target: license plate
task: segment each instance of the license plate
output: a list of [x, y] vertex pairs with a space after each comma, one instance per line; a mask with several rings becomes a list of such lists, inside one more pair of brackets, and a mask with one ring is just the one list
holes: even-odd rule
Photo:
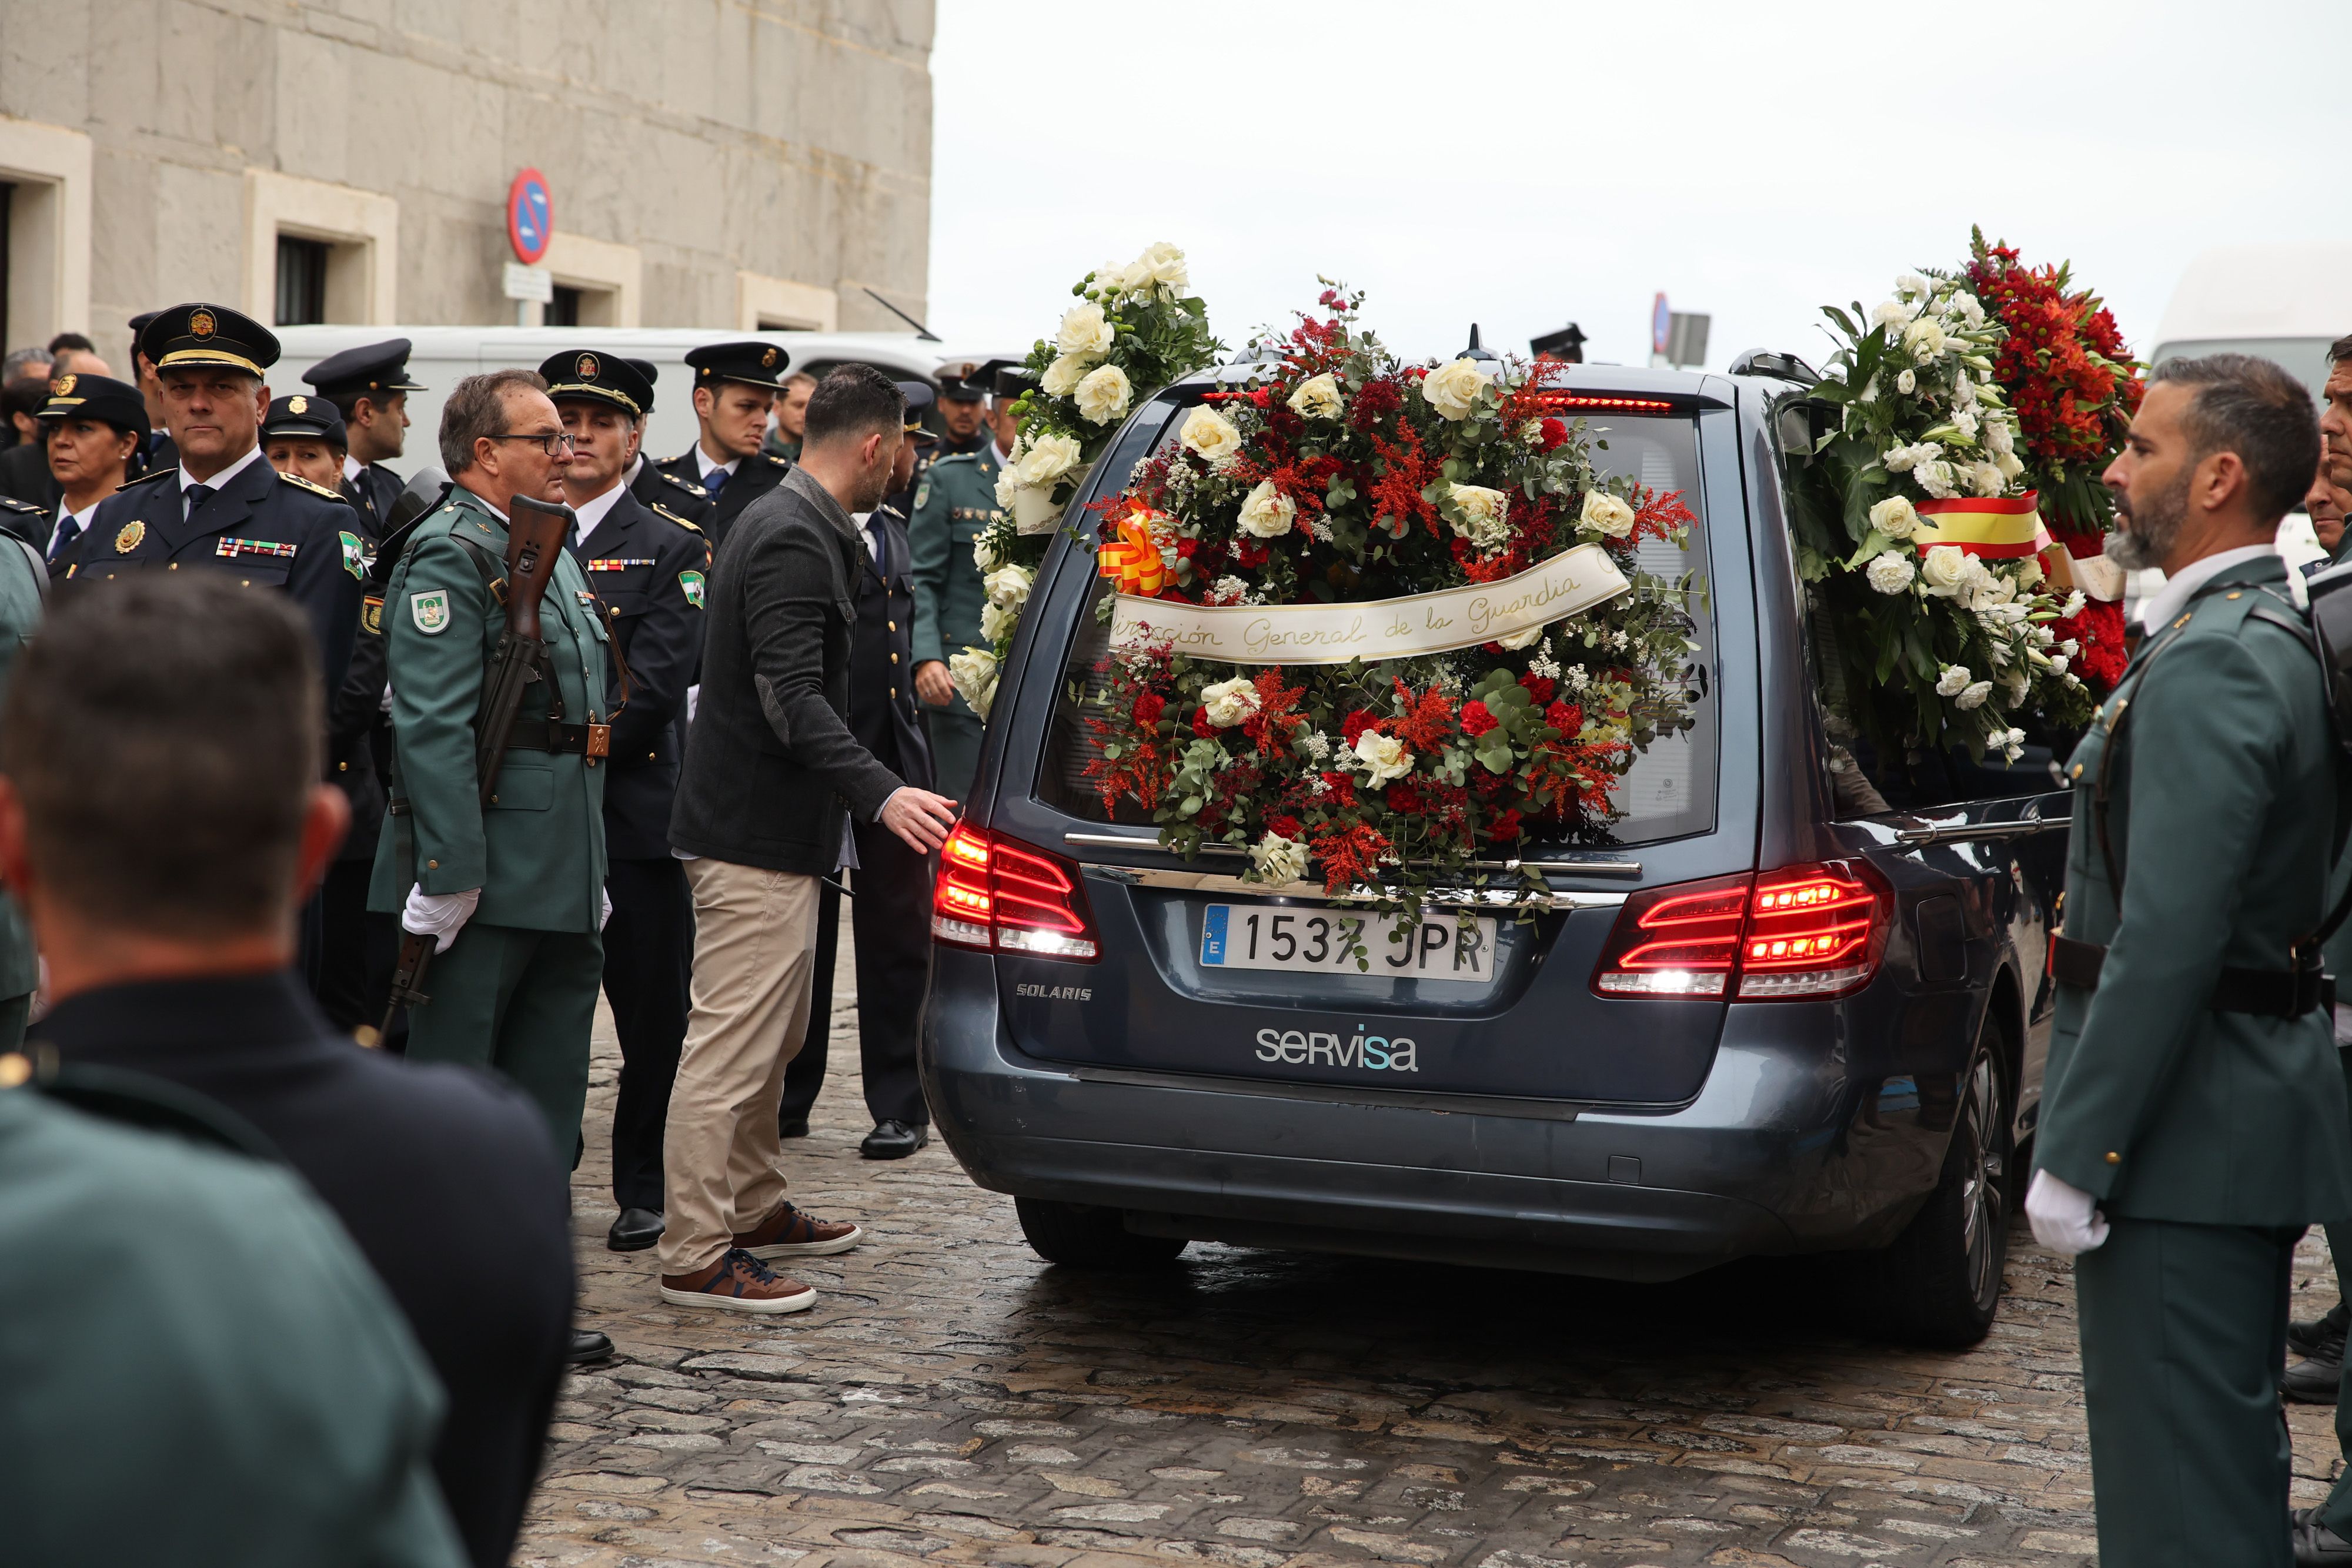
[[[1204, 914], [1199, 960], [1204, 967], [1376, 975], [1437, 982], [1484, 984], [1492, 978], [1497, 922], [1482, 916], [1465, 924], [1452, 917], [1428, 917], [1403, 935], [1392, 936], [1396, 924], [1391, 917], [1325, 910], [1211, 904]], [[1358, 948], [1370, 967], [1360, 969]]]

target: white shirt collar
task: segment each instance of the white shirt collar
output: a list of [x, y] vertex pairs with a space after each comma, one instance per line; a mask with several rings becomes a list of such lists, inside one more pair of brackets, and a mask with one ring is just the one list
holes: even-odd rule
[[706, 480], [711, 473], [722, 471], [731, 478], [740, 465], [740, 459], [732, 459], [723, 464], [714, 462], [698, 441], [694, 450], [700, 474]]
[[646, 462], [642, 450], [633, 460], [622, 476], [621, 482], [624, 487], [630, 487], [634, 486]]
[[2169, 577], [2163, 587], [2145, 602], [2141, 613], [2142, 625], [2147, 632], [2157, 631], [2177, 617], [2192, 594], [2222, 570], [2244, 562], [2277, 554], [2274, 543], [2228, 549], [2201, 558]]
[[[227, 485], [235, 476], [256, 462], [262, 460], [261, 447], [257, 444], [241, 458], [201, 483], [216, 491]], [[189, 486], [198, 482], [192, 479], [184, 465], [176, 471], [177, 483], [184, 497]]]
[[593, 533], [626, 490], [625, 484], [617, 482], [605, 491], [586, 502], [574, 505], [576, 522], [572, 544], [579, 545]]
[[356, 480], [363, 469], [363, 465], [347, 453], [342, 465], [343, 476], [348, 480]]

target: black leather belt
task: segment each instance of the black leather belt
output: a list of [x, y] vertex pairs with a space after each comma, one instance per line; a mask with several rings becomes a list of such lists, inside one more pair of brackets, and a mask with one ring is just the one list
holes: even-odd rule
[[606, 758], [610, 753], [610, 725], [602, 724], [570, 724], [549, 721], [517, 721], [509, 739], [509, 748], [562, 754], [575, 754], [593, 758]]
[[[2311, 964], [2284, 971], [2223, 967], [2207, 1005], [2210, 1010], [2295, 1019], [2321, 1008], [2334, 1008], [2336, 982], [2315, 956]], [[2097, 986], [2108, 948], [2056, 935], [2051, 940], [2049, 973], [2059, 983], [2089, 991]]]

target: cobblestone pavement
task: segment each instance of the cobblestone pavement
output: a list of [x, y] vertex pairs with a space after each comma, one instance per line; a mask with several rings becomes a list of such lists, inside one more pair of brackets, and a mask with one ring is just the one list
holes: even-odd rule
[[[1756, 1265], [1664, 1287], [1632, 1287], [1543, 1275], [1454, 1270], [1199, 1245], [1157, 1277], [1093, 1278], [1045, 1268], [1023, 1244], [1009, 1199], [975, 1188], [937, 1144], [905, 1163], [862, 1162], [853, 1009], [845, 968], [835, 1019], [834, 1073], [807, 1142], [789, 1146], [800, 1203], [868, 1229], [859, 1249], [791, 1268], [824, 1292], [814, 1312], [769, 1322], [664, 1307], [654, 1291], [652, 1254], [609, 1254], [601, 1239], [613, 1215], [598, 1131], [575, 1186], [586, 1321], [614, 1336], [621, 1359], [569, 1381], [519, 1563], [591, 1565], [796, 1562], [803, 1568], [910, 1568], [918, 1562], [1031, 1568], [1118, 1568], [1184, 1560], [1238, 1568], [1321, 1568], [1344, 1563], [1475, 1568], [2070, 1565], [2095, 1560], [2070, 1280], [2017, 1220], [2004, 1310], [1990, 1339], [1969, 1354], [1919, 1354], [1874, 1344], [1837, 1324], [1806, 1268]], [[2335, 1456], [2328, 1411], [2294, 1407], [2298, 1502], [2318, 1498]], [[2299, 1316], [2321, 1311], [2334, 1290], [2315, 1235], [2297, 1280]], [[614, 1050], [601, 1030], [591, 1119], [608, 1127]]]

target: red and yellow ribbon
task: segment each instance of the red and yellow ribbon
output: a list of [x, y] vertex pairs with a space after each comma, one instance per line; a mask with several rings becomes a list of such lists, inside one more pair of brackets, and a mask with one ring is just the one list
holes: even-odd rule
[[2054, 545], [2039, 517], [2037, 494], [2010, 499], [1957, 498], [1921, 501], [1915, 506], [1921, 521], [1912, 538], [1922, 556], [1937, 545], [1955, 545], [1969, 554], [1990, 559], [2013, 559], [2037, 555]]
[[1118, 521], [1118, 538], [1104, 541], [1098, 552], [1098, 573], [1116, 581], [1118, 592], [1150, 597], [1158, 596], [1167, 584], [1166, 567], [1143, 514], [1131, 512]]

